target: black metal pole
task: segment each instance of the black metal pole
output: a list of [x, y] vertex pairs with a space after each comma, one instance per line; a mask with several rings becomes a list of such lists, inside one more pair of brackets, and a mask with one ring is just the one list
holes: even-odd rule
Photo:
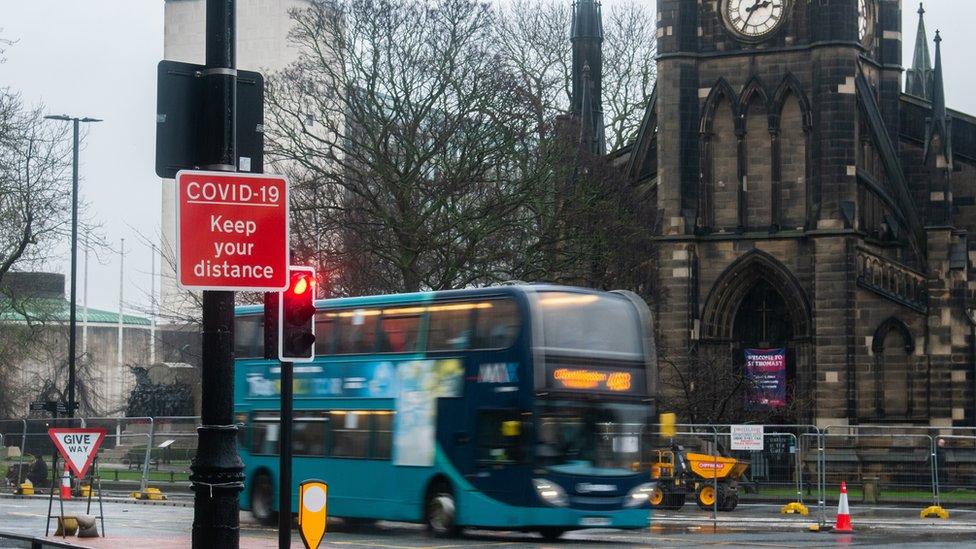
[[68, 369], [68, 418], [74, 418], [75, 408], [76, 360], [76, 317], [77, 255], [78, 199], [78, 178], [79, 118], [73, 118], [72, 194], [71, 256], [70, 271], [70, 295]]
[[281, 362], [281, 369], [280, 412], [279, 493], [279, 549], [289, 549], [291, 545], [291, 536], [292, 514], [291, 504], [292, 496], [292, 445], [293, 423], [293, 362]]
[[[194, 493], [194, 517], [191, 542], [195, 549], [234, 548], [239, 547], [239, 508], [238, 495], [243, 488], [243, 464], [237, 452], [237, 429], [233, 417], [233, 324], [234, 292], [220, 291], [203, 291], [202, 344], [202, 400], [201, 425], [198, 429], [198, 449], [191, 467], [191, 480]], [[236, 139], [235, 0], [206, 0], [206, 67], [204, 71], [206, 102], [201, 128], [201, 156], [206, 162], [204, 169], [236, 172]]]

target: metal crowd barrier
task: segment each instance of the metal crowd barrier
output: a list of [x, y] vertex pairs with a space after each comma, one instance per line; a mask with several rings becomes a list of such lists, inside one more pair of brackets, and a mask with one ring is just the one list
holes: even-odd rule
[[[865, 497], [865, 488], [874, 488], [878, 502], [915, 502], [929, 505], [920, 514], [945, 518], [943, 504], [971, 501], [976, 492], [976, 427], [948, 427], [876, 425], [826, 425], [764, 425], [764, 450], [760, 452], [735, 451], [730, 455], [752, 462], [741, 484], [759, 489], [755, 497], [743, 493], [744, 499], [780, 502], [806, 508], [805, 500], [816, 506], [814, 517], [821, 525], [828, 521], [828, 491], [832, 500], [842, 479]], [[170, 417], [45, 419], [20, 418], [0, 420], [0, 445], [19, 446], [15, 484], [20, 485], [26, 476], [27, 453], [49, 456], [53, 449], [46, 432], [49, 426], [101, 426], [109, 430], [100, 457], [101, 477], [119, 487], [129, 483], [143, 495], [154, 484], [174, 486], [184, 482], [196, 450], [198, 417]], [[703, 447], [710, 445], [712, 455], [720, 445], [730, 446], [732, 424], [678, 424], [666, 426], [674, 432], [670, 437], [696, 439]], [[669, 436], [661, 434], [662, 425], [624, 426], [626, 437], [639, 433], [641, 456], [649, 443], [662, 444]], [[718, 497], [709, 514], [713, 524], [718, 522]], [[717, 494], [719, 481], [713, 474], [712, 485]], [[138, 467], [138, 477], [130, 472]]]
[[[160, 457], [178, 453], [187, 461], [195, 455], [197, 437], [196, 430], [200, 418], [191, 416], [179, 417], [106, 417], [42, 419], [28, 418], [0, 419], [0, 448], [18, 438], [20, 454], [16, 465], [17, 471], [16, 486], [20, 485], [26, 478], [24, 465], [29, 454], [47, 457], [53, 453], [53, 446], [47, 433], [48, 427], [104, 427], [108, 431], [99, 456], [103, 470], [103, 478], [113, 482], [129, 482], [119, 478], [130, 475], [120, 472], [131, 470], [134, 463], [140, 472], [138, 480], [138, 493], [145, 494], [150, 482], [168, 482], [174, 484], [179, 481], [175, 477], [185, 472], [180, 470], [167, 471], [153, 475], [153, 463], [159, 463]], [[179, 450], [156, 447], [157, 431], [162, 428], [168, 440], [180, 441]], [[132, 449], [136, 450], [139, 455], [137, 464]]]

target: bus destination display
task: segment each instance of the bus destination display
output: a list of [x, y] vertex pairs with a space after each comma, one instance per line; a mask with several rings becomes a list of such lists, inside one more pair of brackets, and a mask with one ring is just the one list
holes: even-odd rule
[[639, 369], [587, 366], [548, 364], [546, 368], [547, 372], [546, 382], [549, 389], [555, 390], [634, 395], [641, 395], [646, 393], [646, 388], [644, 372]]

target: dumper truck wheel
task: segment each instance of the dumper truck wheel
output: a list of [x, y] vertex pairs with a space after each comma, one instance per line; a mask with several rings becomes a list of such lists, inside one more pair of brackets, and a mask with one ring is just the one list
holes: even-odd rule
[[680, 493], [673, 493], [669, 495], [669, 499], [664, 509], [673, 510], [680, 510], [684, 505], [686, 501], [686, 494]]
[[729, 512], [734, 510], [738, 502], [737, 488], [721, 482], [718, 486], [717, 499], [718, 497], [718, 510], [724, 512]]
[[649, 501], [653, 508], [661, 508], [667, 498], [667, 495], [662, 488], [658, 487], [653, 490], [650, 496]]
[[696, 500], [700, 508], [704, 510], [712, 510], [715, 505], [716, 499], [718, 495], [714, 486], [710, 484], [706, 485], [702, 484], [696, 492]]
[[737, 507], [739, 499], [737, 493], [732, 493], [729, 497], [728, 511], [733, 511]]
[[685, 494], [676, 494], [669, 489], [658, 486], [651, 495], [650, 502], [652, 508], [666, 510], [677, 510], [683, 507], [685, 500]]

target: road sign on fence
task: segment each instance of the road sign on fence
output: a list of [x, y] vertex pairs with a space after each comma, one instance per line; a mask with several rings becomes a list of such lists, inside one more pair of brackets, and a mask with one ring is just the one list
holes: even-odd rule
[[731, 425], [731, 450], [741, 450], [762, 451], [764, 448], [764, 429], [763, 425]]
[[100, 446], [106, 435], [106, 429], [100, 428], [50, 428], [48, 432], [64, 461], [77, 478], [81, 478], [85, 476]]
[[177, 174], [177, 240], [176, 244], [178, 280], [181, 287], [187, 289], [273, 292], [287, 288], [289, 258], [288, 183], [284, 176], [194, 171], [182, 171]]

